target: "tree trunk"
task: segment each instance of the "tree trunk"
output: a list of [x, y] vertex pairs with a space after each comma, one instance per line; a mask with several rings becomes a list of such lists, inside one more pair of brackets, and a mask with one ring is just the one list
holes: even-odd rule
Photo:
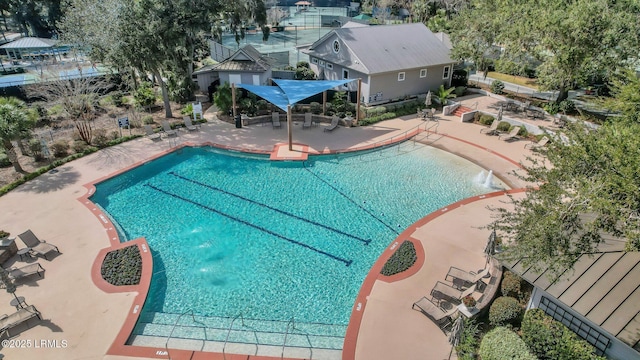
[[3, 142], [3, 146], [7, 157], [13, 166], [15, 171], [22, 174], [26, 173], [19, 163], [17, 154], [16, 153], [13, 145], [11, 141], [6, 140]]
[[558, 96], [556, 100], [556, 103], [559, 103], [568, 98], [568, 91], [566, 86], [564, 85], [563, 85], [557, 90], [559, 91]]
[[168, 118], [173, 118], [172, 114], [168, 92], [168, 90], [166, 85], [159, 72], [160, 71], [154, 70], [154, 76], [160, 85], [162, 90], [163, 104], [164, 102], [165, 112], [165, 117]]

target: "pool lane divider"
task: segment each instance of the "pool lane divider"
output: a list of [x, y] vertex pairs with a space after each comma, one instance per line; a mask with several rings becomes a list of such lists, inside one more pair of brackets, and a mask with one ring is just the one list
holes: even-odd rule
[[148, 183], [144, 185], [161, 193], [192, 204], [215, 213], [248, 226], [259, 230], [281, 239], [308, 249], [315, 252], [326, 256], [343, 263], [347, 266], [352, 265], [353, 260], [348, 260], [332, 254], [295, 240], [289, 238], [263, 227], [256, 225], [213, 208], [181, 196], [159, 188], [151, 184]]
[[331, 184], [309, 169], [306, 165], [306, 160], [303, 164], [303, 168], [322, 182], [326, 184], [345, 198], [371, 216], [390, 230], [397, 235], [400, 233], [394, 228], [386, 223], [370, 211], [365, 208], [359, 204], [337, 188]]
[[271, 206], [245, 197], [208, 184], [197, 181], [178, 174], [172, 171], [168, 173], [183, 180], [217, 191], [237, 198], [266, 208], [302, 221], [318, 226], [337, 233], [359, 241], [368, 246], [372, 239], [365, 239], [358, 236], [347, 233], [343, 231], [321, 223], [308, 219], [299, 216], [289, 212], [275, 208]]

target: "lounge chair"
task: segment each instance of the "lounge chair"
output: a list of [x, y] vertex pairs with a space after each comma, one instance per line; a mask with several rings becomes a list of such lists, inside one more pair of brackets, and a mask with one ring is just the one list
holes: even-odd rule
[[325, 128], [324, 129], [325, 132], [329, 131], [330, 132], [337, 128], [338, 127], [339, 119], [338, 117], [334, 115], [331, 122], [330, 126]]
[[185, 126], [189, 131], [193, 131], [197, 130], [196, 126], [195, 126], [192, 124], [190, 116], [184, 116], [183, 119]]
[[303, 125], [303, 129], [306, 128], [310, 128], [312, 124], [312, 114], [310, 113], [306, 113], [304, 114], [305, 116]]
[[530, 148], [532, 149], [542, 147], [546, 145], [548, 143], [549, 139], [547, 136], [543, 136], [538, 142], [532, 142], [527, 144], [526, 143], [524, 147], [525, 149]]
[[160, 139], [160, 135], [159, 133], [155, 133], [151, 125], [144, 125], [145, 133], [145, 134], [149, 139], [153, 140]]
[[30, 250], [30, 252], [40, 255], [44, 256], [48, 261], [47, 254], [53, 251], [60, 253], [59, 249], [54, 245], [45, 242], [40, 240], [31, 230], [27, 230], [27, 231], [19, 235], [18, 236]]
[[437, 299], [439, 302], [444, 299], [448, 300], [454, 303], [459, 304], [462, 298], [473, 293], [476, 289], [476, 285], [472, 285], [472, 286], [465, 290], [460, 290], [442, 282], [438, 281], [432, 290], [431, 293], [432, 298]]
[[281, 128], [280, 118], [280, 114], [277, 112], [272, 112], [272, 127], [275, 128]]
[[412, 309], [416, 310], [421, 312], [432, 320], [440, 329], [444, 331], [452, 322], [451, 316], [458, 310], [456, 306], [452, 306], [450, 310], [444, 310], [425, 297], [423, 297], [412, 305]]
[[163, 121], [162, 124], [164, 133], [169, 137], [172, 136], [177, 136], [177, 132], [171, 128], [170, 123], [169, 125], [168, 121]]
[[13, 328], [34, 317], [38, 317], [38, 319], [42, 320], [40, 312], [32, 304], [15, 312], [9, 315], [3, 314], [5, 315], [0, 316], [0, 333], [6, 331], [10, 337], [9, 331]]
[[496, 119], [494, 119], [490, 126], [491, 127], [481, 129], [480, 132], [481, 133], [486, 132], [487, 135], [497, 135], [498, 133], [498, 129], [499, 121]]
[[517, 126], [513, 128], [510, 133], [501, 135], [499, 137], [500, 140], [506, 141], [510, 141], [518, 139], [518, 134], [521, 128], [522, 127]]
[[483, 278], [489, 274], [489, 268], [484, 269], [478, 273], [470, 272], [451, 266], [445, 278], [445, 280], [453, 282], [454, 287], [461, 289], [465, 289], [476, 284]]
[[23, 279], [31, 276], [37, 274], [40, 278], [45, 271], [45, 269], [38, 263], [34, 263], [18, 268], [8, 269], [6, 270], [10, 279], [14, 280], [14, 281]]

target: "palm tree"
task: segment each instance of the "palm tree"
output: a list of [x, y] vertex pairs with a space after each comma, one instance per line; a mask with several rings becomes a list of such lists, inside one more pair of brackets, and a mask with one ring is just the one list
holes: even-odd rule
[[30, 112], [26, 107], [23, 102], [15, 98], [0, 98], [0, 141], [5, 152], [9, 160], [12, 164], [17, 173], [25, 173], [18, 160], [18, 157], [13, 145], [13, 141], [21, 139], [29, 130], [31, 126]]
[[436, 95], [440, 104], [444, 107], [446, 105], [447, 99], [456, 97], [456, 93], [452, 93], [455, 91], [455, 87], [452, 87], [446, 90], [445, 91], [444, 85], [440, 85], [436, 93]]

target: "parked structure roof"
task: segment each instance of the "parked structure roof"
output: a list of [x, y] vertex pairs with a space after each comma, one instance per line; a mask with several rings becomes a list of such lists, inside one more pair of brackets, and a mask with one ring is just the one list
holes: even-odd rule
[[233, 71], [256, 72], [264, 72], [271, 68], [271, 67], [275, 60], [263, 55], [251, 45], [247, 45], [232, 54], [229, 58], [218, 64], [212, 67], [212, 70], [221, 71]]
[[41, 38], [33, 37], [25, 37], [0, 46], [0, 48], [7, 49], [41, 49], [54, 47], [57, 43], [57, 40]]

